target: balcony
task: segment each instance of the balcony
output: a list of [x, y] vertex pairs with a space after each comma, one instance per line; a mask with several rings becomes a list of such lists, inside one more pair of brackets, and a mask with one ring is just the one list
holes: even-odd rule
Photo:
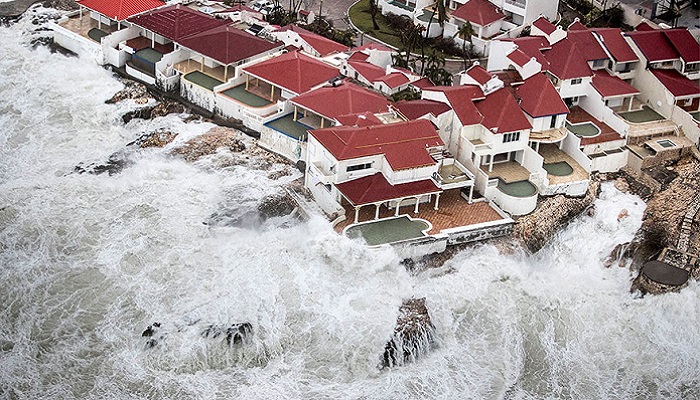
[[474, 180], [474, 175], [465, 168], [461, 163], [452, 158], [446, 158], [441, 161], [440, 167], [437, 172], [433, 174], [433, 178], [441, 189], [445, 190], [449, 189], [473, 186]]
[[325, 171], [322, 165], [318, 162], [313, 162], [309, 164], [309, 171], [321, 184], [328, 185], [333, 183], [334, 174], [328, 171]]
[[505, 3], [511, 5], [513, 5], [520, 8], [526, 8], [526, 0], [505, 0]]

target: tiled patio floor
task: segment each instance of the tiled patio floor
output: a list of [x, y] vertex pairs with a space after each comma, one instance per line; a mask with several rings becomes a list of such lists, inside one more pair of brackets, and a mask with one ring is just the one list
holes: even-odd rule
[[551, 144], [542, 144], [539, 150], [539, 154], [543, 156], [545, 164], [551, 164], [564, 161], [572, 167], [573, 171], [570, 175], [564, 176], [558, 176], [550, 174], [546, 174], [551, 186], [552, 185], [581, 181], [591, 178], [588, 172], [570, 156], [555, 145]]
[[489, 164], [482, 165], [481, 168], [489, 177], [491, 179], [499, 178], [507, 183], [511, 183], [524, 180], [528, 180], [530, 177], [530, 171], [529, 171], [521, 165], [513, 161], [505, 162], [493, 164], [493, 170], [489, 172]]
[[[434, 196], [430, 203], [424, 203], [419, 205], [419, 212], [415, 214], [413, 205], [405, 205], [400, 208], [400, 214], [408, 214], [413, 218], [420, 218], [428, 221], [434, 226], [428, 234], [436, 234], [442, 230], [493, 221], [503, 219], [486, 201], [475, 202], [471, 204], [461, 197], [459, 188], [443, 192], [440, 197], [439, 209], [434, 211]], [[355, 209], [347, 203], [344, 207], [346, 211], [346, 220], [336, 225], [335, 229], [340, 232], [347, 226], [354, 223]], [[374, 220], [376, 207], [372, 205], [361, 207], [358, 222]], [[395, 209], [389, 209], [384, 206], [380, 206], [380, 218], [391, 217], [395, 215]]]

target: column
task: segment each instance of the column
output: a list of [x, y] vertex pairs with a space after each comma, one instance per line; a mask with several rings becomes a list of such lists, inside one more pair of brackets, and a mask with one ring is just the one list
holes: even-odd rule
[[473, 193], [474, 187], [473, 183], [471, 187], [470, 185], [470, 189], [468, 203], [471, 204], [472, 204], [473, 200]]
[[419, 206], [420, 196], [417, 196], [414, 210], [414, 214], [418, 214], [419, 208]]
[[398, 199], [397, 201], [395, 213], [395, 216], [398, 216], [399, 214], [400, 208], [400, 204], [402, 199]]
[[246, 78], [245, 89], [248, 90], [249, 86], [249, 77], [251, 76], [246, 74]]
[[490, 158], [489, 172], [492, 172], [493, 170], [493, 165], [494, 155], [491, 155]]
[[321, 122], [320, 127], [323, 128], [324, 128], [324, 119], [325, 118], [321, 117]]
[[379, 216], [381, 203], [377, 203], [376, 205], [375, 203], [376, 208], [375, 213], [375, 220], [379, 219]]
[[228, 65], [225, 65], [224, 80], [225, 82], [227, 79], [227, 75]]
[[202, 71], [203, 73], [204, 69], [204, 57], [202, 57], [200, 64], [200, 71]]
[[296, 121], [298, 120], [298, 109], [296, 105], [294, 107], [294, 113], [293, 120]]
[[632, 109], [633, 102], [634, 96], [631, 96], [630, 99], [629, 104], [628, 111], [631, 111]]
[[439, 203], [440, 193], [437, 193], [436, 195], [436, 199], [435, 203], [434, 210], [438, 210], [439, 206]]
[[359, 212], [360, 208], [359, 206], [355, 206], [355, 216], [354, 223], [358, 223], [359, 216]]

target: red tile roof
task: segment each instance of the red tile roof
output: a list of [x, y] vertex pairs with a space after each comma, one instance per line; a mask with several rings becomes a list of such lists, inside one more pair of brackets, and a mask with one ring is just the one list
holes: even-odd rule
[[583, 56], [582, 51], [570, 39], [564, 39], [553, 45], [551, 50], [546, 51], [544, 55], [549, 63], [549, 71], [561, 80], [565, 80], [575, 78], [588, 77], [592, 76], [592, 72], [586, 60]]
[[700, 45], [690, 33], [687, 28], [679, 28], [677, 29], [670, 29], [661, 31], [664, 33], [675, 49], [680, 55], [686, 63], [700, 62]]
[[375, 203], [415, 196], [425, 194], [437, 193], [442, 192], [431, 179], [417, 181], [395, 185], [391, 185], [381, 173], [376, 174], [335, 185], [338, 190], [355, 206]]
[[638, 94], [641, 92], [631, 85], [618, 77], [612, 76], [605, 70], [598, 70], [594, 72], [594, 76], [592, 79], [592, 87], [605, 98], [608, 97]]
[[429, 78], [425, 77], [411, 83], [411, 85], [416, 87], [420, 89], [428, 88], [436, 86]]
[[653, 69], [651, 71], [656, 78], [676, 97], [700, 97], [700, 86], [697, 81], [693, 81], [678, 72], [674, 69]]
[[476, 106], [479, 111], [484, 117], [482, 124], [485, 127], [495, 133], [504, 133], [524, 130], [532, 128], [527, 118], [526, 118], [517, 102], [511, 93], [507, 89], [502, 88], [486, 96], [486, 99], [476, 102]]
[[362, 62], [366, 61], [369, 57], [370, 56], [361, 52], [354, 52], [348, 59], [348, 61], [362, 61]]
[[548, 70], [549, 66], [549, 63], [542, 53], [545, 50], [551, 49], [551, 46], [544, 37], [531, 36], [529, 37], [525, 37], [509, 40], [517, 45], [519, 50], [521, 51], [530, 58], [534, 57], [542, 66], [542, 70]]
[[[583, 55], [585, 60], [590, 61], [605, 59], [608, 59], [608, 55], [590, 30], [580, 30], [578, 31], [571, 31], [567, 33], [567, 39], [573, 42], [579, 54]], [[552, 47], [557, 47], [557, 43]]]
[[312, 130], [310, 134], [314, 137], [338, 160], [347, 160], [361, 157], [383, 155], [393, 170], [411, 169], [435, 164], [435, 160], [428, 154], [427, 147], [444, 146], [432, 123], [424, 119], [411, 121], [355, 128], [357, 127], [338, 126], [329, 128]]
[[352, 67], [360, 75], [366, 79], [370, 82], [373, 82], [387, 73], [385, 69], [370, 63], [363, 61], [348, 61], [348, 65]]
[[543, 16], [539, 16], [532, 24], [533, 25], [546, 34], [549, 35], [555, 31], [556, 31], [556, 26], [554, 25], [548, 20]]
[[325, 86], [293, 98], [291, 102], [302, 107], [310, 110], [329, 119], [335, 119], [337, 116], [367, 112], [379, 113], [388, 111], [388, 101], [384, 96], [358, 86], [349, 82], [345, 82], [338, 86]]
[[625, 39], [622, 32], [619, 28], [601, 28], [592, 30], [617, 63], [624, 63], [638, 61], [638, 58]]
[[646, 31], [655, 30], [657, 29], [653, 26], [647, 21], [642, 21], [633, 29], [636, 31]]
[[103, 0], [78, 0], [78, 3], [82, 6], [108, 17], [118, 21], [122, 21], [134, 15], [159, 7], [164, 6], [165, 2], [161, 0], [111, 0], [107, 1]]
[[438, 116], [446, 112], [451, 110], [450, 106], [441, 102], [430, 100], [420, 99], [418, 100], [409, 100], [411, 101], [403, 100], [395, 103], [395, 108], [404, 116], [408, 119], [411, 120], [417, 119], [425, 115], [430, 114], [434, 116]]
[[484, 69], [484, 68], [479, 65], [474, 65], [465, 72], [478, 83], [483, 86], [492, 78], [491, 74]]
[[298, 25], [288, 25], [279, 29], [278, 32], [292, 31], [296, 33], [307, 43], [323, 57], [333, 53], [339, 53], [347, 50], [348, 47], [332, 40], [297, 26]]
[[528, 63], [532, 58], [519, 49], [516, 49], [506, 56], [517, 65], [521, 67]]
[[637, 31], [629, 32], [625, 34], [632, 38], [634, 42], [648, 60], [652, 62], [674, 60], [680, 57], [662, 30], [649, 30], [647, 31]]
[[399, 72], [392, 72], [392, 73], [382, 76], [374, 80], [373, 82], [382, 82], [386, 84], [389, 88], [394, 89], [399, 87], [410, 82], [410, 79], [405, 75]]
[[179, 41], [180, 45], [203, 55], [211, 58], [225, 65], [239, 62], [248, 58], [277, 49], [281, 50], [285, 45], [281, 42], [272, 43], [231, 26], [221, 26], [210, 30], [184, 38]]
[[524, 84], [515, 87], [515, 92], [516, 96], [520, 102], [520, 107], [532, 117], [540, 117], [552, 115], [564, 114], [569, 112], [569, 110], [552, 84], [549, 80], [543, 73], [539, 73], [525, 80]]
[[484, 99], [484, 94], [478, 86], [465, 85], [463, 86], [440, 86], [428, 89], [432, 91], [438, 91], [444, 93], [450, 105], [455, 112], [463, 126], [475, 125], [481, 123], [483, 117], [479, 112], [472, 100], [477, 99]]
[[371, 112], [362, 112], [364, 113], [342, 115], [334, 118], [342, 125], [345, 126], [352, 126], [361, 127], [382, 124], [382, 121], [378, 118]]
[[188, 36], [215, 28], [219, 26], [228, 24], [231, 20], [223, 19], [219, 19], [198, 11], [189, 8], [180, 4], [154, 10], [128, 18], [128, 21], [138, 26], [154, 32], [172, 41], [177, 41]]
[[579, 20], [575, 21], [571, 24], [569, 26], [567, 29], [567, 31], [571, 31], [588, 30], [588, 28], [583, 24], [579, 21], [577, 21]]
[[362, 46], [356, 47], [351, 50], [354, 52], [359, 52], [365, 50], [376, 50], [392, 52], [394, 51], [390, 48], [385, 46], [374, 42], [369, 43]]
[[470, 22], [483, 27], [506, 17], [495, 5], [486, 0], [470, 0], [465, 4], [453, 11], [452, 16], [461, 20]]
[[322, 83], [335, 77], [340, 73], [337, 69], [316, 59], [299, 52], [289, 52], [277, 57], [252, 65], [242, 68], [245, 72], [296, 94], [301, 94]]

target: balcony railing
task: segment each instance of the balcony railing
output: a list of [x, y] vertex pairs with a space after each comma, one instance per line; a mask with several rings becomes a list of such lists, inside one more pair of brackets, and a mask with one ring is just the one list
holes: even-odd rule
[[514, 5], [521, 8], [525, 8], [526, 6], [526, 0], [505, 0], [505, 3], [508, 4]]

